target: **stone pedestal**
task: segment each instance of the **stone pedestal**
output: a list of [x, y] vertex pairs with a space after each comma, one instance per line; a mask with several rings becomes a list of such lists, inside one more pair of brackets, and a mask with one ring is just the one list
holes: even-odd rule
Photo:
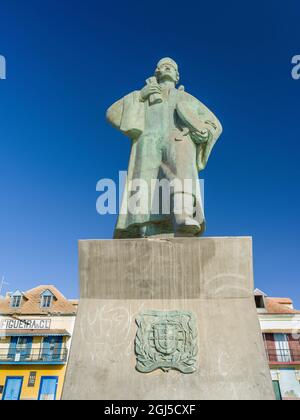
[[[155, 400], [206, 399], [274, 399], [272, 384], [253, 296], [252, 238], [193, 238], [79, 241], [81, 297], [62, 399]], [[194, 313], [198, 331], [198, 340], [197, 370], [193, 373], [186, 374], [176, 370], [165, 372], [159, 369], [149, 373], [141, 373], [136, 370], [135, 339], [138, 327], [135, 321], [139, 314], [147, 310], [162, 311], [188, 311]]]

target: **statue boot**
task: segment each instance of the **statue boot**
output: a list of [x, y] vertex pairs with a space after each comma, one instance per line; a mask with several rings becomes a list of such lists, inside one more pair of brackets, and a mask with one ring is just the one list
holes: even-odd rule
[[174, 226], [175, 236], [196, 236], [200, 235], [201, 231], [201, 226], [195, 218], [195, 205], [194, 207], [195, 200], [194, 196], [190, 194], [182, 193], [175, 193], [173, 196], [173, 204]]

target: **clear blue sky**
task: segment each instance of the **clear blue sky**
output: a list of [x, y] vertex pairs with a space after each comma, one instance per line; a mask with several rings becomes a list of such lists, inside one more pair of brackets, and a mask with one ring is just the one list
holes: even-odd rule
[[68, 1], [54, 0], [1, 0], [0, 21], [0, 54], [7, 58], [7, 81], [0, 80], [0, 190], [1, 196], [0, 219], [0, 274], [4, 274], [12, 289], [26, 289], [42, 283], [56, 284], [69, 298], [78, 296], [77, 240], [89, 238], [111, 238], [116, 216], [99, 216], [95, 211], [97, 181], [101, 178], [117, 178], [119, 169], [126, 170], [130, 148], [129, 141], [105, 123], [105, 111], [111, 103], [126, 93], [142, 87], [146, 78], [152, 75], [156, 63], [162, 56], [171, 56], [179, 63], [182, 83], [188, 91], [208, 105], [222, 121], [224, 132], [210, 159], [207, 169], [202, 173], [206, 186], [206, 215], [208, 223], [207, 236], [252, 235], [254, 240], [255, 285], [273, 296], [290, 296], [300, 308], [299, 286], [300, 272], [299, 258], [300, 214], [299, 182], [300, 176], [300, 82], [291, 78], [291, 58], [300, 52], [299, 34], [300, 6], [298, 0], [280, 1], [200, 1], [164, 2], [77, 0]]

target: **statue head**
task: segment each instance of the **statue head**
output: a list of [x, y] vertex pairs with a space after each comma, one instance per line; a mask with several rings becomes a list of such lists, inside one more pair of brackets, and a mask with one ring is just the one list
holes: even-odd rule
[[170, 80], [174, 82], [176, 85], [179, 81], [179, 75], [178, 66], [176, 62], [172, 59], [168, 57], [162, 59], [158, 62], [157, 67], [155, 72], [155, 76], [159, 82], [166, 80]]

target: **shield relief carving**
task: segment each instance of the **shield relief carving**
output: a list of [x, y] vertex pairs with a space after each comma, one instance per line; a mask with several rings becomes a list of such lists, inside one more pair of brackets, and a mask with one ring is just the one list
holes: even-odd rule
[[135, 341], [135, 350], [137, 358], [136, 368], [139, 372], [148, 373], [158, 369], [165, 371], [172, 369], [176, 369], [184, 373], [191, 373], [195, 372], [197, 368], [198, 338], [197, 326], [195, 317], [192, 312], [184, 311], [144, 311], [137, 317], [136, 321], [138, 328]]

